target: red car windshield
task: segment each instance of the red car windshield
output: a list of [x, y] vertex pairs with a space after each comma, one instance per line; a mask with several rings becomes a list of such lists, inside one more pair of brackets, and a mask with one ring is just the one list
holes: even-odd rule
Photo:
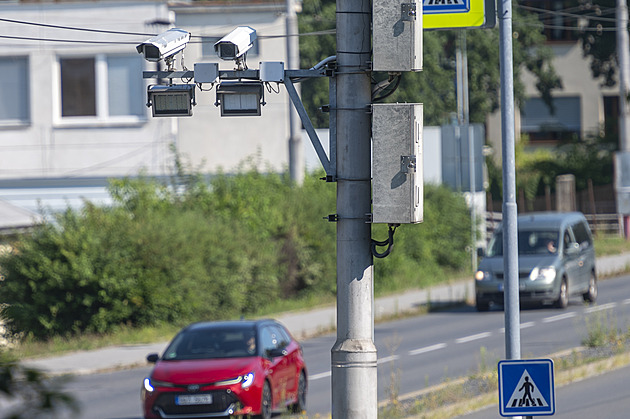
[[256, 356], [257, 352], [257, 345], [255, 332], [253, 328], [242, 329], [206, 328], [186, 330], [177, 335], [167, 348], [162, 358], [164, 360], [215, 359], [222, 358], [247, 357]]

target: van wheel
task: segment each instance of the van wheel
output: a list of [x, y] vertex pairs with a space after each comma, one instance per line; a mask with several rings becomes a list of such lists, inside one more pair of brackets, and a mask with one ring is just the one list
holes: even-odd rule
[[593, 303], [596, 301], [598, 293], [597, 282], [596, 276], [594, 272], [591, 272], [589, 282], [589, 287], [587, 292], [583, 294], [583, 298], [585, 302]]
[[481, 300], [477, 299], [475, 304], [476, 308], [477, 311], [481, 312], [485, 312], [489, 310], [489, 302], [479, 301]]
[[555, 307], [565, 309], [568, 305], [569, 299], [568, 288], [566, 278], [563, 278], [561, 284], [559, 293], [558, 298], [555, 303]]

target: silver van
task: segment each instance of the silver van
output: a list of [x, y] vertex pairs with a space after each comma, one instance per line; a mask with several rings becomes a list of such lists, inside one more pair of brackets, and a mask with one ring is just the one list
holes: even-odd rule
[[[545, 304], [553, 304], [560, 308], [566, 308], [571, 295], [581, 295], [585, 301], [593, 303], [597, 297], [597, 279], [595, 267], [595, 255], [591, 231], [583, 214], [579, 212], [562, 213], [556, 212], [520, 214], [517, 219], [518, 229], [518, 258], [520, 299], [521, 303], [539, 302]], [[476, 306], [478, 311], [487, 311], [491, 303], [503, 305], [504, 277], [503, 246], [503, 233], [500, 225], [492, 238], [475, 274]]]

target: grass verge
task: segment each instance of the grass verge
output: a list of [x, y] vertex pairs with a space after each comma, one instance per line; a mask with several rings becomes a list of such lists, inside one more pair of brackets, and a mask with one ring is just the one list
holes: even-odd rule
[[[395, 405], [389, 405], [382, 407], [379, 411], [379, 417], [391, 419], [438, 419], [451, 418], [471, 413], [498, 403], [498, 380], [496, 371], [485, 373], [451, 382], [428, 391], [423, 397], [400, 401]], [[630, 351], [625, 351], [610, 357], [600, 358], [583, 353], [586, 348], [579, 348], [566, 355], [572, 360], [555, 365], [555, 384], [556, 388], [625, 366], [630, 365]]]
[[[481, 348], [481, 361], [476, 372], [466, 377], [447, 381], [439, 385], [427, 389], [393, 398], [379, 406], [379, 417], [391, 419], [450, 418], [466, 414], [498, 403], [498, 380], [496, 367], [489, 368], [485, 360], [485, 349]], [[585, 319], [586, 325], [586, 336], [582, 342], [584, 346], [554, 354], [548, 357], [554, 360], [555, 387], [558, 387], [625, 366], [630, 364], [630, 326], [624, 330], [617, 327], [616, 321], [609, 312], [596, 312]]]

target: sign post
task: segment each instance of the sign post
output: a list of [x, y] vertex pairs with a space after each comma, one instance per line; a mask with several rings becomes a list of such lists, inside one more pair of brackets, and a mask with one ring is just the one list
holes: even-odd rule
[[553, 415], [555, 411], [555, 397], [553, 363], [552, 359], [539, 359], [537, 360], [508, 360], [500, 361], [498, 365], [499, 393], [500, 416], [512, 416]]

